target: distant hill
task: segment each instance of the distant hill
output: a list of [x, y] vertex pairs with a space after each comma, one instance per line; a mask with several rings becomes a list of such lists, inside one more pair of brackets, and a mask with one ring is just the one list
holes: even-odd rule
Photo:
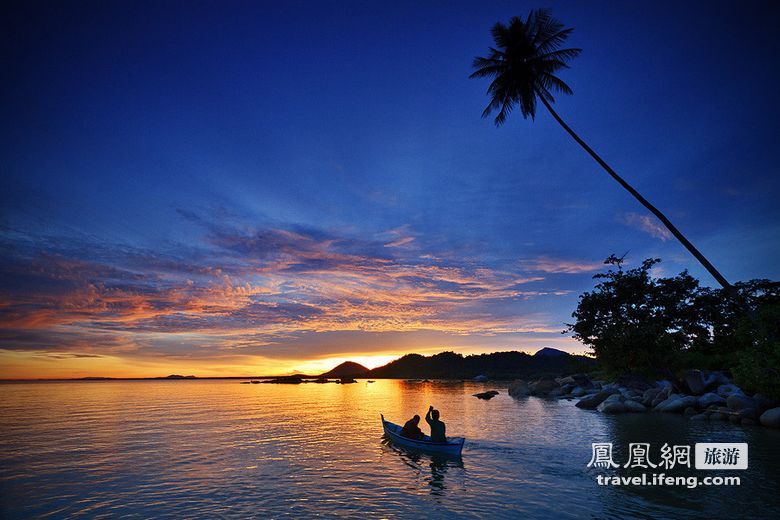
[[328, 378], [355, 377], [363, 376], [370, 370], [359, 363], [348, 361], [343, 363], [342, 363], [331, 370], [320, 375], [319, 377]]
[[494, 379], [528, 378], [565, 373], [593, 370], [596, 365], [595, 360], [586, 356], [572, 355], [565, 352], [547, 348], [545, 353], [533, 356], [521, 352], [513, 351], [464, 356], [453, 352], [444, 352], [431, 356], [424, 356], [417, 354], [408, 354], [386, 365], [368, 371], [365, 377], [386, 378], [425, 378], [448, 379], [470, 379], [482, 374]]
[[544, 347], [535, 353], [534, 356], [566, 356], [570, 355], [566, 352], [554, 348], [548, 347]]

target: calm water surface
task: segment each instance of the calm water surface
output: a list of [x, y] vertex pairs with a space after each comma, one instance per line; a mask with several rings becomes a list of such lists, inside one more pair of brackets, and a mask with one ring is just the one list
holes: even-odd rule
[[[416, 517], [701, 518], [780, 518], [780, 432], [725, 424], [692, 423], [679, 416], [648, 414], [612, 416], [575, 409], [573, 402], [535, 399], [513, 400], [504, 393], [488, 402], [471, 397], [472, 392], [501, 387], [494, 384], [381, 381], [348, 385], [242, 385], [235, 381], [121, 381], [0, 384], [0, 515], [4, 518], [81, 516], [90, 517], [169, 517], [196, 518], [264, 516]], [[587, 468], [593, 442], [613, 442], [616, 461], [626, 461], [628, 442], [650, 442], [656, 459], [661, 445], [706, 442], [749, 442], [750, 469], [729, 473], [742, 477], [742, 486], [701, 488], [601, 487], [594, 478], [606, 471]], [[398, 450], [381, 442], [380, 412], [396, 422], [427, 410], [429, 403], [440, 409], [449, 434], [467, 437], [462, 460], [445, 460]], [[705, 476], [713, 473], [692, 469], [682, 474]]]

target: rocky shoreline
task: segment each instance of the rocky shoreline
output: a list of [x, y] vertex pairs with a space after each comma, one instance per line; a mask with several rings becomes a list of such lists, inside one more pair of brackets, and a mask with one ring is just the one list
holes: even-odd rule
[[780, 429], [780, 408], [779, 403], [760, 394], [748, 395], [721, 372], [712, 371], [688, 370], [680, 380], [667, 380], [649, 381], [640, 377], [621, 377], [611, 383], [591, 380], [585, 373], [555, 378], [549, 377], [530, 382], [515, 379], [509, 386], [508, 393], [515, 398], [532, 396], [569, 399], [580, 398], [575, 406], [610, 414], [659, 412], [684, 414], [692, 420], [726, 421], [747, 426], [760, 425]]

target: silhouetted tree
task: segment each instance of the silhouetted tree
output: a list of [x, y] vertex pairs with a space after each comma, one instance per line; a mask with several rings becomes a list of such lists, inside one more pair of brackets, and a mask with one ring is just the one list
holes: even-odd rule
[[673, 277], [653, 277], [651, 271], [658, 259], [645, 259], [640, 266], [627, 270], [622, 267], [623, 260], [612, 255], [604, 263], [611, 266], [607, 271], [593, 276], [598, 282], [592, 291], [583, 293], [573, 314], [576, 321], [567, 328], [578, 340], [591, 347], [602, 367], [611, 372], [620, 373], [638, 372], [656, 376], [661, 369], [707, 368], [730, 371], [743, 388], [761, 392], [780, 399], [780, 283], [761, 279], [739, 282], [734, 287], [743, 306], [721, 294], [726, 289], [712, 289], [700, 286], [698, 281], [685, 271]]
[[552, 91], [572, 95], [572, 89], [556, 75], [561, 69], [568, 68], [567, 62], [580, 54], [580, 48], [560, 48], [574, 29], [566, 28], [545, 9], [531, 11], [525, 20], [514, 16], [507, 25], [496, 23], [491, 31], [495, 45], [486, 57], [476, 57], [473, 62], [474, 71], [470, 78], [493, 78], [488, 90], [490, 102], [483, 112], [483, 118], [497, 111], [494, 121], [497, 126], [502, 125], [514, 107], [518, 106], [524, 118], [534, 119], [538, 100], [544, 105], [554, 118], [606, 171], [616, 181], [662, 222], [666, 227], [708, 271], [728, 293], [737, 298], [737, 293], [726, 279], [711, 263], [672, 223], [668, 218], [619, 175], [589, 146], [568, 126], [551, 106], [555, 102]]

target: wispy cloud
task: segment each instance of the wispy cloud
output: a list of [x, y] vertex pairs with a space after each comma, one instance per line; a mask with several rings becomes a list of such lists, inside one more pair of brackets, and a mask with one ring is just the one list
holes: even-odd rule
[[631, 226], [665, 242], [673, 237], [672, 236], [668, 229], [664, 227], [661, 223], [654, 218], [648, 215], [643, 215], [635, 213], [626, 213], [623, 218], [624, 224]]
[[556, 287], [541, 288], [545, 272], [582, 272], [582, 263], [540, 259], [531, 267], [504, 270], [485, 263], [453, 261], [400, 246], [415, 240], [404, 226], [389, 233], [396, 240], [368, 239], [324, 230], [295, 227], [233, 225], [189, 212], [182, 216], [204, 228], [200, 245], [168, 248], [166, 253], [82, 237], [65, 241], [54, 237], [3, 235], [0, 275], [5, 297], [0, 302], [0, 348], [18, 351], [41, 351], [85, 356], [134, 353], [211, 356], [230, 351], [266, 351], [301, 335], [350, 332], [391, 333], [430, 331], [457, 336], [557, 332], [558, 326], [550, 326], [543, 319], [524, 317], [506, 309], [530, 299], [558, 297], [569, 293]]
[[580, 261], [552, 258], [542, 256], [532, 259], [520, 261], [521, 267], [527, 270], [545, 273], [556, 274], [560, 273], [573, 274], [587, 273], [596, 271], [603, 267], [603, 262], [596, 262]]

